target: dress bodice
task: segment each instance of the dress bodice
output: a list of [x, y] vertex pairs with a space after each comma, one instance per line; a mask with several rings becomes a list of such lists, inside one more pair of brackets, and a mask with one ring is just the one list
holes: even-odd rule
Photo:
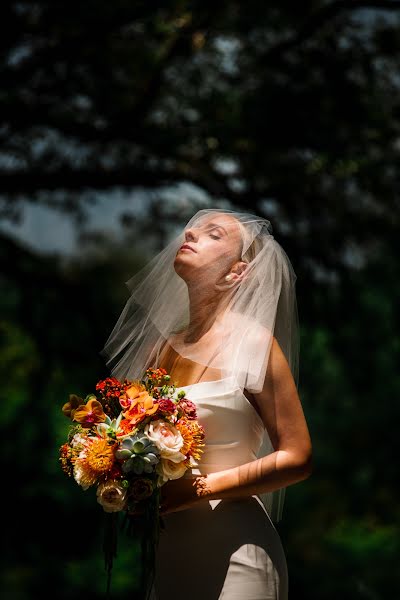
[[240, 388], [235, 383], [233, 377], [214, 381], [205, 381], [185, 386], [177, 387], [177, 391], [184, 390], [188, 399], [194, 402], [197, 408], [197, 417], [200, 424], [204, 427], [205, 433], [203, 452], [196, 468], [190, 469], [193, 475], [205, 474], [234, 467], [256, 459], [263, 443], [265, 428], [262, 419]]
[[[183, 386], [177, 386], [175, 391], [185, 390], [186, 397], [196, 404], [198, 422], [204, 427], [205, 435], [203, 453], [197, 462], [197, 466], [187, 470], [184, 477], [193, 477], [236, 467], [267, 455], [274, 451], [270, 438], [262, 420], [255, 408], [246, 397], [233, 376], [213, 381], [205, 381]], [[258, 495], [266, 510], [273, 520], [279, 520], [281, 514], [285, 492], [284, 488], [273, 492], [265, 492]], [[208, 500], [213, 509], [221, 500]]]

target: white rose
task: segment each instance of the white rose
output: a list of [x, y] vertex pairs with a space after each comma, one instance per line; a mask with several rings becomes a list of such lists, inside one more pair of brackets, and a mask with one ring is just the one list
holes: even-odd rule
[[77, 460], [74, 465], [73, 474], [73, 476], [78, 485], [80, 485], [84, 491], [85, 491], [90, 487], [91, 483], [85, 481], [85, 471], [82, 466]]
[[185, 455], [179, 452], [184, 443], [183, 437], [178, 429], [172, 424], [160, 419], [158, 420], [152, 421], [145, 426], [144, 432], [149, 439], [155, 444], [160, 451], [161, 458], [169, 459], [171, 461], [179, 463], [185, 458]]
[[172, 479], [178, 479], [183, 476], [187, 469], [183, 462], [174, 462], [168, 459], [163, 459], [163, 457], [157, 465], [156, 470], [162, 478], [162, 481], [165, 482]]
[[126, 497], [126, 489], [121, 486], [120, 483], [114, 480], [109, 480], [98, 485], [96, 494], [98, 503], [102, 506], [105, 512], [117, 512], [124, 509]]
[[83, 436], [79, 433], [76, 433], [72, 438], [70, 443], [71, 447], [76, 448], [74, 447], [81, 446], [85, 446], [87, 442], [87, 437]]

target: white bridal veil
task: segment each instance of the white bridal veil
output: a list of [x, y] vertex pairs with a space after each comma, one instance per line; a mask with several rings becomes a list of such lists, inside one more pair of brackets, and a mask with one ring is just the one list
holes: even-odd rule
[[[130, 295], [100, 354], [104, 357], [112, 375], [120, 379], [140, 379], [148, 367], [159, 367], [160, 356], [167, 346], [182, 360], [192, 361], [198, 366], [197, 375], [189, 383], [196, 383], [204, 374], [204, 380], [220, 379], [232, 383], [232, 377], [239, 388], [255, 394], [263, 389], [273, 335], [283, 351], [297, 387], [298, 383], [299, 331], [295, 286], [296, 276], [287, 254], [274, 238], [270, 221], [254, 214], [226, 209], [200, 209], [189, 221], [179, 234], [143, 268], [126, 282]], [[277, 521], [281, 520], [285, 488], [260, 496], [272, 519]], [[258, 458], [274, 451], [266, 430]], [[180, 248], [186, 241], [189, 247], [186, 252]], [[205, 238], [210, 245], [199, 245]], [[230, 267], [235, 264], [233, 276]]]

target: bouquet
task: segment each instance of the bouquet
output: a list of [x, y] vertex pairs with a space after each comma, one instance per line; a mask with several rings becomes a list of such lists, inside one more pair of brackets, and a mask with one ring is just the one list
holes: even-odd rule
[[159, 514], [160, 489], [168, 480], [181, 478], [187, 470], [195, 466], [203, 451], [204, 441], [204, 430], [197, 420], [196, 405], [186, 397], [184, 389], [177, 393], [175, 387], [165, 369], [147, 369], [142, 380], [119, 380], [111, 376], [98, 382], [95, 387], [95, 393], [89, 394], [84, 398], [70, 393], [69, 400], [62, 406], [62, 412], [72, 421], [67, 440], [60, 448], [60, 459], [62, 470], [84, 490], [95, 487], [97, 500], [107, 517], [103, 549], [107, 574], [107, 592], [109, 593], [112, 564], [116, 554], [116, 516], [122, 512], [130, 532], [139, 536], [142, 550], [142, 588], [146, 597], [153, 582], [155, 552], [162, 526], [162, 519]]

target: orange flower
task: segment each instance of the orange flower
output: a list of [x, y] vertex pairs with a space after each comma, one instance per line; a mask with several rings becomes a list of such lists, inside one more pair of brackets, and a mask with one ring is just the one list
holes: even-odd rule
[[130, 421], [131, 425], [135, 425], [148, 416], [154, 414], [158, 408], [158, 403], [154, 402], [153, 397], [149, 395], [147, 391], [140, 391], [136, 386], [132, 386], [128, 388], [127, 393], [130, 399], [130, 403], [129, 407], [123, 414], [124, 418]]
[[62, 470], [69, 476], [71, 476], [73, 472], [73, 451], [69, 444], [65, 442], [60, 448], [60, 456], [59, 458], [61, 465]]
[[154, 379], [160, 379], [164, 378], [165, 375], [167, 375], [167, 371], [163, 368], [153, 369], [154, 368], [151, 368], [147, 369], [146, 374], [149, 378]]
[[87, 446], [86, 459], [87, 466], [95, 475], [101, 475], [110, 471], [114, 463], [114, 444], [110, 444], [108, 441], [101, 438], [95, 438], [91, 444]]
[[205, 432], [203, 427], [195, 421], [184, 418], [180, 418], [175, 425], [180, 432], [184, 440], [184, 444], [180, 450], [181, 453], [192, 457], [199, 460], [203, 451]]
[[122, 435], [126, 435], [132, 433], [134, 429], [134, 425], [132, 425], [130, 421], [126, 419], [122, 419], [120, 423], [119, 430], [119, 435], [117, 432], [117, 437]]
[[140, 393], [146, 391], [146, 387], [137, 380], [135, 380], [130, 386], [126, 388], [124, 392], [121, 395], [119, 399], [122, 408], [126, 409], [130, 408], [133, 400], [138, 397]]
[[91, 427], [96, 424], [106, 421], [106, 416], [104, 412], [101, 404], [98, 400], [94, 399], [90, 399], [86, 404], [81, 405], [74, 411], [73, 420], [78, 422], [84, 427]]
[[76, 459], [74, 465], [74, 477], [78, 484], [85, 489], [97, 483], [113, 469], [114, 463], [115, 445], [107, 443], [108, 441], [101, 438], [89, 438], [84, 449]]
[[74, 414], [76, 409], [80, 406], [85, 404], [85, 401], [80, 397], [74, 394], [70, 394], [69, 397], [69, 401], [63, 405], [62, 410], [63, 414], [73, 420]]

